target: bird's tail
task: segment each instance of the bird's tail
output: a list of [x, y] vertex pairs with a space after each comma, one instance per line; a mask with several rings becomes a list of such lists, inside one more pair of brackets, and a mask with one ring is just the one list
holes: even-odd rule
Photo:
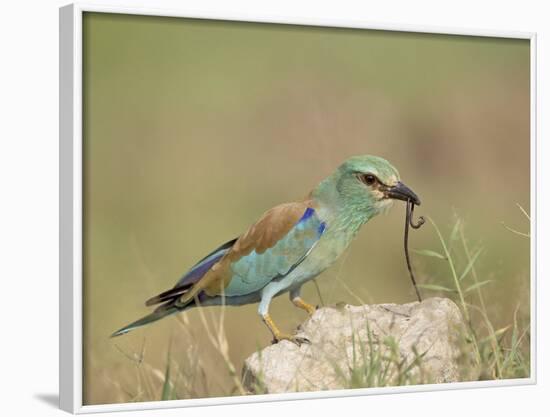
[[118, 330], [111, 335], [111, 337], [119, 336], [129, 332], [133, 330], [143, 326], [161, 319], [167, 316], [177, 313], [177, 312], [182, 311], [173, 305], [165, 307], [164, 309], [162, 305], [153, 312], [130, 324]]

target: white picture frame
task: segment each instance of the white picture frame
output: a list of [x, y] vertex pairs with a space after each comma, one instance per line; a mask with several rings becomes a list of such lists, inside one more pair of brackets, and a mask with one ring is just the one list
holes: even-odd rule
[[[74, 413], [86, 413], [169, 408], [211, 405], [323, 398], [456, 389], [536, 384], [536, 376], [536, 226], [537, 222], [536, 203], [536, 152], [537, 146], [536, 123], [536, 34], [527, 32], [510, 32], [475, 30], [464, 30], [455, 28], [384, 24], [371, 22], [341, 21], [265, 16], [219, 15], [211, 13], [202, 15], [181, 10], [166, 10], [132, 7], [111, 7], [79, 3], [62, 7], [59, 12], [60, 26], [59, 44], [60, 52], [60, 273], [59, 295], [60, 299], [60, 339], [59, 374], [60, 406], [63, 410]], [[530, 43], [531, 85], [530, 113], [531, 139], [531, 285], [531, 373], [529, 378], [492, 381], [483, 381], [330, 391], [277, 394], [215, 398], [100, 405], [83, 405], [82, 354], [82, 206], [82, 20], [84, 12], [96, 12], [175, 17], [289, 24], [445, 34], [527, 39]]]

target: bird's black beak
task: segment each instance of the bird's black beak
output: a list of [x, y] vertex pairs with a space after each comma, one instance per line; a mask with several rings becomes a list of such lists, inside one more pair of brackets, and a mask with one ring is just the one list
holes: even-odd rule
[[398, 182], [396, 186], [390, 187], [387, 191], [387, 195], [389, 198], [401, 200], [406, 201], [410, 200], [410, 201], [419, 206], [422, 203], [418, 197], [411, 189], [401, 182]]

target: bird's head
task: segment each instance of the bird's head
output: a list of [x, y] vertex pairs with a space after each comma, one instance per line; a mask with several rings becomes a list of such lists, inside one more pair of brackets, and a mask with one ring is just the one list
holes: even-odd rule
[[355, 213], [362, 212], [369, 218], [390, 208], [394, 200], [411, 200], [415, 205], [420, 205], [420, 199], [413, 191], [400, 181], [399, 172], [387, 161], [380, 157], [368, 155], [353, 156], [347, 160], [326, 180], [320, 184], [318, 191], [323, 192], [324, 188], [330, 195], [330, 199], [347, 208], [352, 209]]

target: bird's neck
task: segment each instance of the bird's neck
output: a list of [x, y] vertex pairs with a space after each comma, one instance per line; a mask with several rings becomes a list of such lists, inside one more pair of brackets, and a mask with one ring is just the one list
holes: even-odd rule
[[327, 225], [327, 231], [348, 235], [351, 237], [355, 236], [363, 224], [367, 222], [378, 213], [376, 209], [364, 201], [344, 201], [339, 193], [337, 189], [337, 183], [329, 177], [328, 179], [322, 182], [311, 192], [310, 197], [313, 201], [319, 216], [323, 222]]

